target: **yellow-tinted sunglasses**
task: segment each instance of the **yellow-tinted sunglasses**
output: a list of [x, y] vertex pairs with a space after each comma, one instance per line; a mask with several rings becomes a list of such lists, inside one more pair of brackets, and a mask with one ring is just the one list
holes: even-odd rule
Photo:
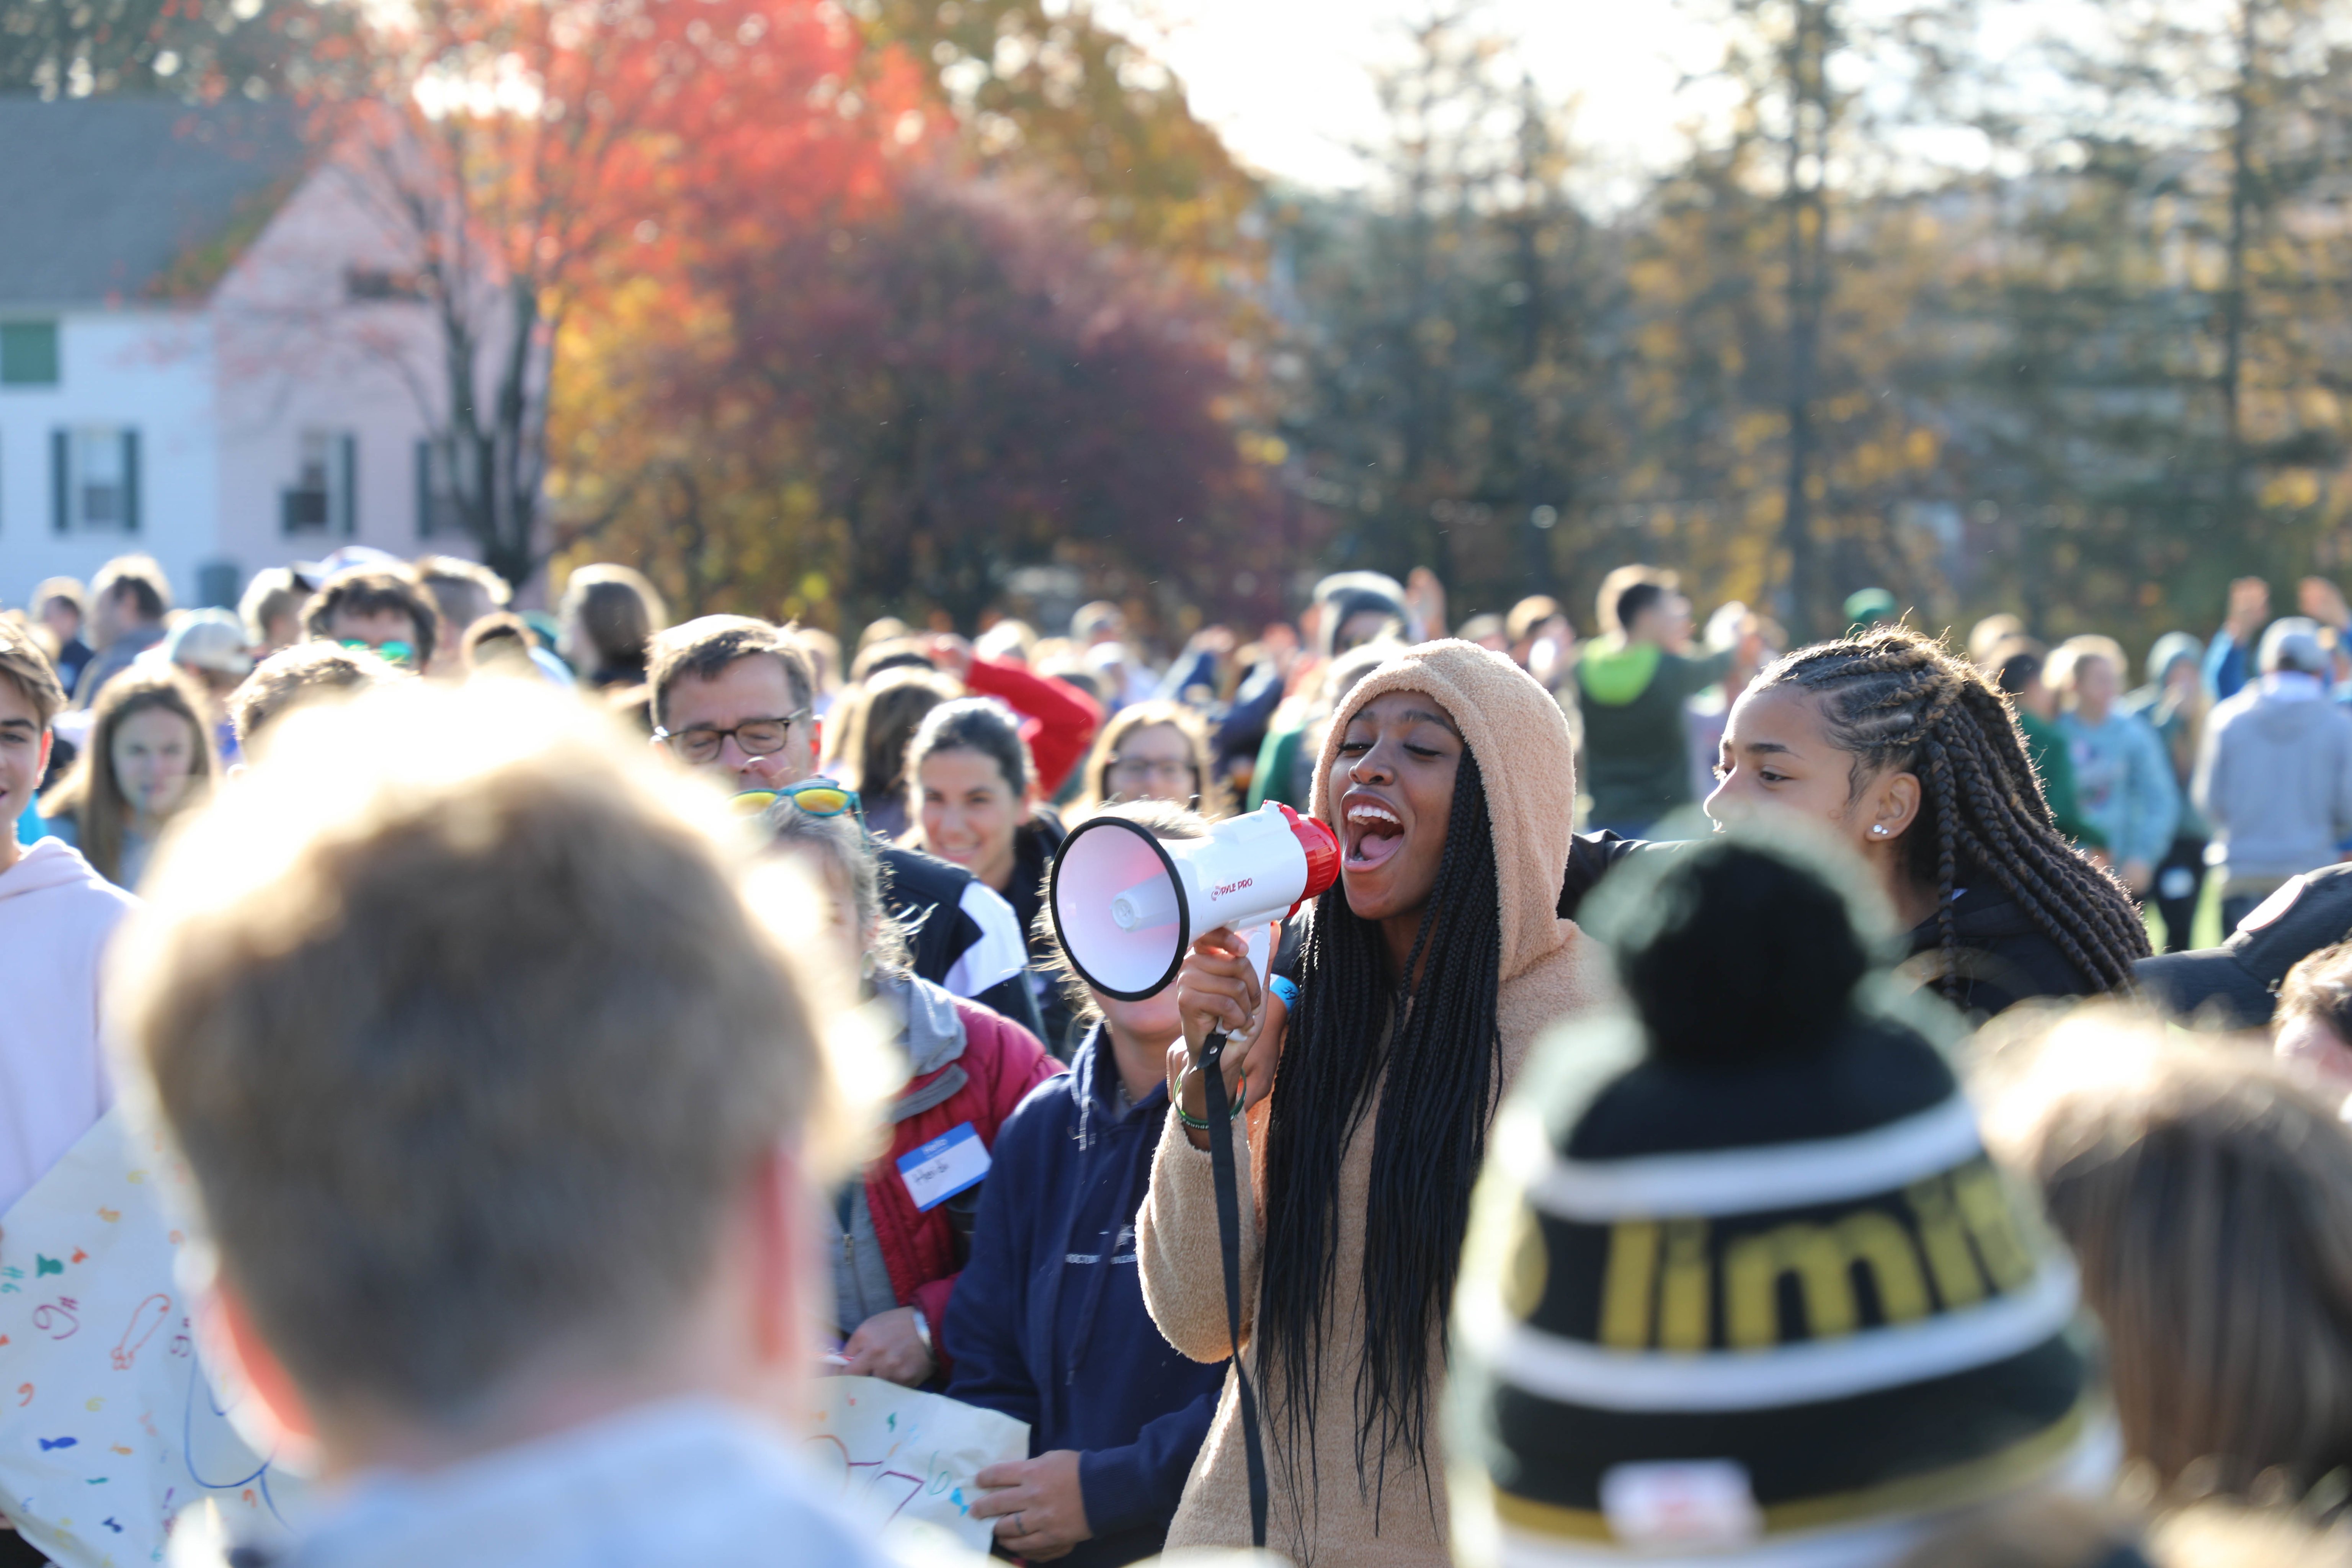
[[758, 789], [740, 792], [731, 798], [737, 814], [751, 816], [763, 813], [781, 799], [789, 801], [808, 816], [823, 817], [852, 813], [863, 823], [862, 804], [857, 792], [824, 777], [814, 777], [774, 790]]

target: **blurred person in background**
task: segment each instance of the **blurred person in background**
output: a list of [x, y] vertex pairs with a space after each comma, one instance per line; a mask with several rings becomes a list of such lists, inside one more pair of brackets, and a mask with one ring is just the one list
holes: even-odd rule
[[1549, 690], [1559, 691], [1573, 660], [1577, 644], [1570, 618], [1557, 600], [1544, 594], [1525, 597], [1513, 605], [1503, 626], [1511, 658]]
[[44, 580], [37, 585], [28, 602], [34, 619], [47, 632], [55, 647], [54, 665], [58, 679], [67, 691], [72, 690], [94, 652], [83, 635], [89, 629], [88, 599], [82, 584], [77, 579], [60, 576]]
[[558, 649], [585, 688], [598, 691], [646, 683], [648, 650], [652, 637], [668, 625], [666, 605], [651, 583], [634, 568], [610, 563], [593, 563], [580, 567], [570, 574], [557, 615], [562, 630]]
[[2166, 952], [2188, 950], [2205, 870], [2205, 854], [2210, 830], [2192, 800], [2196, 763], [2210, 703], [2201, 678], [2201, 646], [2192, 635], [2176, 631], [2160, 635], [2149, 651], [2146, 666], [2147, 683], [2123, 700], [2126, 708], [2152, 726], [2164, 747], [2180, 796], [2180, 812], [2173, 840], [2155, 873], [2155, 900], [2166, 928]]
[[881, 1568], [871, 1522], [849, 1520], [803, 1467], [809, 1311], [824, 1294], [809, 1240], [818, 1200], [853, 1138], [822, 1044], [834, 992], [789, 951], [808, 900], [764, 910], [741, 884], [724, 816], [563, 697], [514, 683], [449, 689], [413, 684], [297, 729], [179, 845], [109, 984], [133, 1064], [192, 1174], [219, 1267], [208, 1304], [259, 1429], [310, 1454], [328, 1477], [283, 1561], [313, 1568], [433, 1563], [443, 1568], [686, 1568], [777, 1554], [845, 1568]]
[[567, 674], [552, 679], [534, 656], [538, 651], [530, 626], [511, 611], [499, 610], [476, 619], [465, 631], [459, 644], [458, 667], [467, 680], [482, 675], [545, 680], [568, 689], [575, 684]]
[[1687, 747], [1691, 761], [1694, 798], [1702, 800], [1714, 790], [1714, 772], [1731, 705], [1755, 677], [1761, 662], [1785, 640], [1776, 625], [1769, 627], [1738, 601], [1728, 601], [1709, 616], [1703, 641], [1711, 651], [1738, 647], [1751, 626], [1759, 631], [1755, 659], [1736, 663], [1722, 681], [1694, 695], [1685, 704]]
[[2057, 724], [2058, 696], [2044, 679], [2045, 651], [2032, 642], [2018, 642], [1997, 648], [1988, 673], [2009, 700], [2012, 716], [2057, 830], [2074, 845], [2103, 854], [2106, 839], [2080, 810], [2071, 752]]
[[1026, 979], [1041, 1026], [1039, 1037], [1059, 1058], [1067, 1056], [1070, 1014], [1051, 975], [1052, 945], [1036, 929], [1046, 872], [1066, 834], [1059, 817], [1040, 799], [1040, 782], [1017, 717], [999, 701], [970, 696], [940, 705], [925, 716], [907, 751], [905, 768], [908, 793], [909, 846], [960, 866], [1009, 905], [1021, 931], [1026, 933]]
[[257, 572], [247, 585], [236, 611], [246, 628], [248, 647], [257, 658], [265, 658], [301, 640], [301, 611], [310, 594], [289, 567], [272, 567]]
[[[781, 792], [816, 776], [822, 726], [813, 714], [813, 679], [803, 649], [785, 629], [748, 616], [715, 616], [694, 619], [656, 636], [647, 675], [653, 744], [737, 795]], [[884, 897], [914, 945], [913, 972], [960, 996], [974, 999], [1036, 1033], [1036, 1004], [1027, 973], [1029, 948], [1024, 930], [1005, 900], [963, 868], [907, 847], [886, 846], [878, 851], [887, 874]]]
[[1078, 647], [1083, 666], [1105, 682], [1103, 707], [1112, 711], [1129, 702], [1148, 700], [1157, 689], [1156, 678], [1129, 644], [1127, 616], [1118, 606], [1106, 600], [1086, 604], [1073, 614], [1069, 637]]
[[440, 614], [438, 606], [407, 568], [361, 566], [349, 567], [329, 577], [303, 609], [303, 626], [309, 637], [370, 649], [391, 663], [423, 675], [434, 668]]
[[1030, 752], [1039, 799], [1050, 799], [1060, 791], [1087, 753], [1103, 721], [1106, 707], [1065, 682], [1041, 675], [1020, 663], [980, 656], [967, 640], [951, 634], [936, 634], [921, 641], [920, 651], [933, 667], [955, 677], [971, 695], [996, 699], [1019, 718], [1021, 738]]
[[[1167, 1111], [1167, 1054], [1183, 1037], [1172, 983], [1151, 997], [1127, 1002], [1087, 988], [1063, 955], [1060, 984], [1084, 1035], [1065, 1074], [1034, 1090], [1000, 1131], [972, 1242], [972, 1259], [957, 1286], [945, 1327], [956, 1364], [950, 1396], [1019, 1418], [1030, 1426], [1030, 1458], [982, 1469], [974, 1516], [994, 1520], [998, 1543], [1010, 1552], [1083, 1568], [1113, 1568], [1159, 1552], [1215, 1408], [1224, 1368], [1189, 1361], [1166, 1342], [1147, 1313], [1136, 1262], [1134, 1228]], [[1201, 838], [1208, 825], [1181, 807], [1153, 802], [1107, 808], [1170, 842]]]
[[1462, 623], [1457, 634], [1461, 638], [1491, 651], [1510, 655], [1512, 648], [1505, 616], [1491, 613], [1483, 613], [1470, 617]]
[[1192, 809], [1212, 822], [1229, 814], [1230, 808], [1214, 771], [1208, 729], [1194, 710], [1179, 703], [1157, 700], [1124, 708], [1106, 724], [1080, 773], [1080, 787], [1074, 813], [1086, 816], [1116, 802], [1161, 801]]
[[2336, 1104], [2261, 1057], [2200, 1040], [2171, 1038], [2158, 1023], [2126, 1015], [2073, 1016], [2011, 1068], [1988, 1113], [1988, 1142], [2041, 1186], [2052, 1221], [2077, 1257], [2084, 1296], [2105, 1327], [2116, 1407], [2129, 1457], [2152, 1468], [2161, 1495], [2303, 1496], [2326, 1476], [2352, 1463], [2352, 1134], [2336, 1118]]
[[75, 707], [90, 709], [98, 693], [140, 655], [162, 641], [172, 600], [170, 583], [159, 563], [144, 553], [115, 557], [103, 565], [90, 585], [90, 638], [97, 651], [85, 666], [74, 691]]
[[1013, 617], [1003, 617], [986, 628], [973, 642], [973, 652], [977, 657], [1004, 660], [1028, 667], [1034, 663], [1033, 656], [1039, 639], [1034, 628], [1024, 621]]
[[314, 701], [346, 700], [378, 687], [394, 684], [409, 676], [368, 650], [347, 648], [331, 642], [300, 642], [265, 658], [230, 696], [226, 705], [238, 744], [239, 757], [248, 764], [257, 759], [257, 744], [285, 714]]
[[203, 694], [176, 668], [127, 671], [107, 682], [95, 713], [88, 744], [65, 779], [42, 798], [48, 833], [77, 847], [98, 873], [126, 890], [136, 890], [157, 840], [174, 819], [202, 801], [210, 787], [216, 767]]
[[2233, 580], [2229, 585], [2224, 622], [2210, 641], [2202, 666], [2206, 685], [2216, 702], [2233, 698], [2254, 679], [2257, 643], [2271, 617], [2270, 589], [2261, 577], [2247, 576]]
[[2233, 931], [2252, 909], [2294, 875], [2336, 862], [2352, 834], [2352, 714], [2328, 700], [2325, 681], [2329, 661], [2314, 622], [2290, 616], [2273, 623], [2261, 637], [2261, 678], [2215, 708], [2208, 719], [2192, 794], [2215, 835], [2209, 857], [2225, 868], [2221, 913], [2225, 929]]
[[2118, 877], [2137, 899], [2145, 900], [2154, 889], [2157, 868], [2172, 848], [2179, 819], [2180, 795], [2171, 763], [2155, 730], [2143, 719], [2117, 706], [2126, 663], [2121, 648], [2109, 637], [2086, 635], [2063, 643], [2049, 661], [2050, 683], [2067, 701], [2056, 722], [2068, 749], [2080, 811], [2102, 837]]
[[416, 581], [437, 612], [434, 640], [435, 654], [427, 673], [443, 679], [462, 679], [466, 673], [463, 654], [465, 634], [481, 618], [509, 607], [512, 590], [503, 578], [481, 563], [460, 557], [442, 554], [422, 557], [413, 566]]
[[1357, 570], [1330, 574], [1318, 583], [1299, 623], [1312, 638], [1313, 658], [1297, 660], [1291, 668], [1286, 698], [1272, 713], [1254, 766], [1248, 805], [1253, 810], [1268, 798], [1303, 810], [1311, 789], [1311, 773], [1321, 739], [1319, 727], [1337, 701], [1329, 674], [1336, 662], [1366, 645], [1402, 646], [1410, 641], [1412, 618], [1403, 586], [1384, 574]]
[[841, 1183], [833, 1194], [831, 1228], [822, 1238], [832, 1265], [831, 1321], [848, 1375], [875, 1376], [907, 1386], [944, 1386], [955, 1367], [943, 1331], [961, 1277], [974, 1251], [974, 1221], [993, 1175], [930, 1202], [919, 1201], [900, 1162], [950, 1131], [969, 1127], [986, 1150], [997, 1148], [1004, 1122], [1033, 1088], [1061, 1070], [1027, 1030], [909, 973], [904, 937], [884, 906], [875, 847], [843, 803], [827, 798], [824, 816], [785, 797], [763, 815], [776, 854], [798, 860], [825, 895], [821, 946], [825, 960], [854, 981], [895, 1049], [903, 1086], [883, 1110], [888, 1142], [860, 1173]]
[[1308, 698], [1297, 705], [1296, 729], [1269, 731], [1253, 777], [1247, 805], [1253, 811], [1270, 799], [1302, 810], [1312, 797], [1314, 760], [1320, 754], [1331, 715], [1355, 684], [1382, 663], [1406, 650], [1404, 644], [1385, 637], [1357, 646], [1315, 667], [1314, 688]]
[[1646, 837], [1661, 818], [1696, 803], [1685, 706], [1690, 697], [1725, 679], [1737, 664], [1755, 662], [1761, 638], [1751, 630], [1733, 646], [1692, 658], [1693, 612], [1674, 574], [1640, 564], [1612, 571], [1599, 591], [1598, 617], [1604, 635], [1583, 649], [1575, 667], [1575, 688], [1584, 749], [1583, 780], [1591, 798], [1590, 828], [1634, 839]]
[[1971, 628], [1967, 647], [1969, 659], [1990, 679], [1998, 668], [2002, 650], [2011, 644], [2031, 641], [2022, 621], [2013, 614], [1999, 613], [1980, 618]]
[[844, 700], [842, 775], [857, 788], [865, 804], [866, 826], [877, 836], [894, 842], [903, 837], [911, 823], [905, 763], [908, 747], [923, 719], [933, 709], [963, 694], [961, 683], [925, 665], [885, 668]]
[[256, 663], [247, 645], [246, 629], [237, 616], [225, 609], [210, 608], [190, 613], [178, 622], [156, 650], [162, 661], [181, 671], [203, 695], [205, 710], [218, 761], [225, 766], [237, 760], [237, 742], [226, 708], [229, 696], [251, 672]]
[[844, 664], [840, 641], [834, 634], [815, 626], [795, 624], [790, 629], [809, 661], [814, 688], [812, 702], [821, 721], [829, 719], [843, 686]]

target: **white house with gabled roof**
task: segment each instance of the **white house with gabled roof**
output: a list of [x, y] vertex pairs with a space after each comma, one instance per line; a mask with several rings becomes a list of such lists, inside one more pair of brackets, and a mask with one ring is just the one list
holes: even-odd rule
[[401, 248], [341, 176], [305, 144], [292, 110], [267, 104], [207, 107], [138, 99], [0, 100], [0, 606], [21, 606], [38, 580], [61, 574], [87, 581], [110, 556], [142, 550], [163, 563], [181, 605], [231, 604], [253, 572], [359, 542], [409, 557], [430, 550], [472, 553], [456, 530], [425, 441], [439, 342], [428, 310], [407, 282]]

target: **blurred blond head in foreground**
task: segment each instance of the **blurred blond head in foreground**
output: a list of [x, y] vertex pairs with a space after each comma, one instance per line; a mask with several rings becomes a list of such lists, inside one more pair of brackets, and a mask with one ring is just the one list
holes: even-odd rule
[[588, 1410], [689, 1393], [781, 1409], [798, 1384], [807, 1130], [839, 1122], [817, 1032], [825, 1012], [739, 880], [735, 828], [715, 796], [568, 697], [525, 683], [481, 683], [453, 690], [406, 681], [343, 703], [313, 703], [274, 721], [267, 760], [221, 793], [171, 844], [116, 956], [111, 994], [134, 1094], [142, 1086], [192, 1167], [217, 1257], [220, 1317], [257, 1391], [291, 1433], [316, 1435], [331, 1469], [387, 1462], [441, 1443], [495, 1447]]

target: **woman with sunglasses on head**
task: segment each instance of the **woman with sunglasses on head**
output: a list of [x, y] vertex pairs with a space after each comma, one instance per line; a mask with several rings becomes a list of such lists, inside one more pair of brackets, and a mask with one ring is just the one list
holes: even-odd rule
[[[1559, 705], [1506, 656], [1446, 640], [1403, 649], [1355, 685], [1335, 712], [1317, 766], [1312, 809], [1341, 839], [1339, 880], [1314, 902], [1283, 1041], [1264, 1038], [1275, 1015], [1238, 937], [1223, 929], [1196, 939], [1177, 981], [1185, 1041], [1168, 1055], [1173, 1095], [1138, 1226], [1142, 1289], [1156, 1323], [1180, 1351], [1202, 1363], [1232, 1356], [1200, 1054], [1209, 1032], [1228, 1034], [1223, 1076], [1237, 1111], [1243, 1365], [1257, 1393], [1269, 1479], [1267, 1547], [1297, 1563], [1358, 1568], [1441, 1563], [1449, 1559], [1442, 1438], [1444, 1321], [1489, 1121], [1538, 1032], [1598, 994], [1597, 950], [1553, 911], [1567, 860], [1575, 795], [1573, 749]], [[1232, 1380], [1169, 1534], [1171, 1548], [1251, 1544], [1252, 1513], [1236, 1384]]]
[[888, 1148], [835, 1194], [827, 1247], [833, 1264], [832, 1321], [842, 1340], [843, 1372], [916, 1386], [944, 1386], [953, 1366], [939, 1331], [966, 1259], [986, 1173], [1000, 1129], [1030, 1089], [1061, 1070], [1027, 1030], [909, 973], [904, 937], [884, 905], [874, 844], [839, 798], [848, 792], [816, 779], [790, 787], [764, 814], [776, 854], [795, 859], [825, 893], [823, 938], [832, 958], [857, 976], [860, 993], [890, 1029], [908, 1077], [887, 1111]]
[[1081, 792], [1074, 811], [1087, 816], [1107, 805], [1119, 802], [1162, 801], [1191, 808], [1212, 821], [1228, 815], [1231, 808], [1223, 786], [1214, 777], [1209, 732], [1198, 712], [1178, 702], [1156, 700], [1124, 707], [1105, 725], [1081, 771]]

